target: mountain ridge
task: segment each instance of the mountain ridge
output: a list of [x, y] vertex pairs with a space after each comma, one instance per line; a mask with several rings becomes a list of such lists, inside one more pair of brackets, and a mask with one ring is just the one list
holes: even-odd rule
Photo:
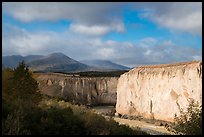
[[83, 60], [79, 61], [81, 62], [88, 65], [97, 67], [101, 67], [105, 69], [112, 69], [115, 70], [113, 69], [118, 70], [128, 70], [131, 68], [118, 64], [111, 62], [113, 61], [106, 60], [102, 60], [96, 59], [94, 60]]
[[[19, 63], [20, 62], [24, 60], [25, 62], [29, 67], [32, 71], [47, 72], [77, 72], [96, 71], [102, 71], [100, 72], [107, 71], [121, 70], [125, 70], [128, 68], [127, 67], [117, 64], [114, 63], [110, 61], [106, 60], [98, 60], [98, 64], [101, 64], [102, 61], [104, 65], [97, 65], [99, 66], [93, 65], [93, 66], [80, 61], [75, 60], [64, 54], [60, 52], [56, 52], [46, 55], [29, 55], [25, 56], [17, 55], [6, 56], [2, 56], [2, 68], [10, 67], [11, 68], [16, 68]], [[105, 66], [110, 66], [108, 67], [103, 67]]]

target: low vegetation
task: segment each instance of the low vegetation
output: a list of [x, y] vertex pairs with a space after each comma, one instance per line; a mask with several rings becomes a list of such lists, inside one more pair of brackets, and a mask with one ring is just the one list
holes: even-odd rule
[[103, 72], [89, 71], [91, 72], [81, 72], [78, 74], [82, 77], [121, 77], [119, 76], [126, 72], [127, 72], [129, 71], [121, 70], [121, 71], [117, 71]]
[[173, 132], [177, 134], [186, 135], [202, 135], [202, 106], [198, 104], [200, 103], [193, 101], [195, 100], [191, 100], [190, 102], [189, 100], [189, 105], [186, 111], [182, 110], [181, 111], [179, 116], [175, 115], [175, 119], [174, 117], [175, 122], [169, 128], [168, 126], [168, 130]]
[[[117, 71], [109, 71], [105, 72], [93, 71], [82, 72], [72, 73], [58, 72], [53, 72], [51, 73], [56, 73], [67, 74], [75, 76], [73, 75], [79, 75], [81, 77], [121, 77], [119, 76], [126, 72], [129, 72], [126, 70], [119, 70]], [[35, 73], [44, 73], [46, 72], [39, 71], [35, 71]]]
[[7, 135], [66, 135], [143, 135], [147, 133], [139, 130], [133, 130], [127, 126], [123, 125], [120, 125], [112, 119], [108, 120], [101, 116], [94, 113], [90, 110], [87, 110], [85, 106], [79, 105], [75, 105], [65, 101], [57, 98], [53, 98], [43, 95], [38, 92], [37, 83], [28, 68], [23, 61], [21, 62], [18, 67], [13, 70], [8, 68], [2, 71], [2, 130], [2, 134]]

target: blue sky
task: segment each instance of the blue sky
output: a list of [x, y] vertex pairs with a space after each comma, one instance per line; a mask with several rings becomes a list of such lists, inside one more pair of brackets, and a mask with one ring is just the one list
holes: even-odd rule
[[146, 3], [137, 3], [139, 2], [127, 3], [55, 3], [9, 3], [3, 2], [2, 29], [2, 37], [3, 41], [2, 43], [3, 55], [9, 55], [18, 54], [22, 55], [39, 54], [45, 55], [55, 52], [61, 52], [72, 58], [79, 60], [99, 59], [108, 60], [124, 65], [132, 67], [142, 64], [152, 64], [178, 62], [185, 61], [198, 60], [202, 60], [202, 3]]

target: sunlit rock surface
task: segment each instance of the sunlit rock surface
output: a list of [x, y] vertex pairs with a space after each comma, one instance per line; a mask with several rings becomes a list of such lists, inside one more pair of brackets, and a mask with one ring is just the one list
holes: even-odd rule
[[156, 119], [168, 121], [172, 122], [175, 114], [179, 114], [181, 108], [185, 109], [188, 105], [188, 101], [193, 99], [202, 103], [202, 61], [193, 61], [189, 62], [170, 64], [166, 64], [151, 66], [143, 66], [135, 68], [124, 74], [119, 77], [117, 88], [117, 95], [116, 112], [123, 115], [125, 114], [127, 115], [142, 116], [145, 118]]
[[58, 74], [52, 73], [48, 74], [38, 73], [34, 75], [38, 83], [40, 91], [45, 94], [58, 97], [66, 98], [72, 101], [73, 100], [79, 102], [83, 104], [96, 105], [100, 105], [104, 104], [115, 105], [116, 103], [116, 93], [118, 77], [84, 77], [74, 76], [63, 74]]

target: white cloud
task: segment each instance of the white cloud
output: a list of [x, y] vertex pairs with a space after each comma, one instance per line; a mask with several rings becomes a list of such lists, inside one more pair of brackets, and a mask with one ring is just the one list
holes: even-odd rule
[[3, 12], [7, 14], [11, 15], [17, 19], [24, 22], [30, 22], [35, 20], [56, 21], [62, 19], [67, 19], [73, 21], [77, 23], [81, 23], [90, 25], [99, 24], [104, 24], [112, 22], [112, 20], [116, 19], [120, 19], [120, 17], [121, 11], [119, 10], [122, 5], [121, 3], [112, 3], [86, 2], [19, 2], [10, 2], [8, 3], [4, 2], [3, 5]]
[[27, 52], [31, 52], [29, 51], [36, 52], [48, 47], [44, 47], [51, 42], [51, 37], [47, 35], [41, 34], [29, 34], [25, 36], [24, 37], [20, 36], [16, 36], [14, 39], [10, 39], [10, 44], [14, 47], [16, 48], [16, 52], [20, 53], [21, 54], [27, 54]]
[[17, 28], [18, 27], [8, 25], [6, 28], [7, 28], [6, 32], [3, 33], [2, 51], [3, 55], [6, 54], [6, 55], [21, 54], [21, 55], [34, 54], [42, 53], [48, 49], [50, 45], [49, 44], [53, 41], [53, 37], [55, 37], [54, 33], [50, 32], [39, 32], [31, 33], [23, 29]]
[[23, 22], [27, 23], [38, 20], [43, 21], [57, 21], [63, 19], [67, 20], [71, 22], [70, 28], [68, 28], [74, 32], [79, 33], [86, 35], [98, 36], [103, 35], [104, 35], [111, 31], [122, 32], [126, 29], [122, 21], [122, 10], [120, 9], [122, 5], [121, 3], [95, 3], [93, 2], [89, 3], [85, 2], [85, 3], [81, 2], [77, 3], [71, 2], [59, 2], [61, 3], [53, 2], [39, 2], [41, 3], [33, 2], [35, 3], [31, 2], [28, 3], [24, 2], [18, 3], [13, 2], [9, 3], [3, 3], [3, 13], [6, 14], [10, 15], [15, 18]]
[[151, 54], [153, 52], [151, 50], [147, 50], [144, 54], [144, 55], [148, 55], [147, 56]]
[[[8, 26], [7, 31], [3, 35], [2, 39], [3, 39], [2, 43], [3, 55], [8, 55], [19, 54], [23, 55], [36, 54], [41, 54], [45, 55], [54, 52], [61, 52], [72, 58], [77, 60], [94, 59], [107, 59], [120, 64], [125, 65], [132, 67], [138, 64], [164, 63], [176, 62], [181, 61], [188, 61], [197, 59], [201, 59], [202, 55], [202, 51], [198, 50], [185, 46], [180, 46], [175, 44], [170, 40], [163, 41], [159, 41], [154, 38], [145, 38], [137, 43], [132, 43], [127, 41], [123, 42], [112, 40], [103, 40], [99, 37], [86, 37], [82, 35], [71, 32], [73, 31], [57, 32], [28, 32], [19, 28], [12, 26]], [[155, 41], [154, 46], [149, 45], [143, 46], [144, 41]], [[7, 35], [7, 33], [11, 33], [13, 35]]]
[[157, 42], [158, 41], [154, 38], [150, 37], [146, 37], [146, 38], [140, 40], [140, 45], [145, 47], [146, 46], [154, 46]]
[[[57, 21], [61, 19], [65, 19], [70, 21], [73, 25], [70, 27], [74, 31], [86, 34], [95, 35], [102, 35], [110, 31], [123, 32], [125, 28], [123, 24], [123, 19], [122, 15], [127, 5], [135, 6], [137, 11], [139, 8], [143, 11], [142, 17], [148, 18], [158, 24], [162, 27], [168, 28], [171, 30], [183, 32], [188, 32], [197, 35], [202, 35], [202, 2], [146, 2], [142, 3], [138, 2], [132, 3], [125, 3], [95, 2], [81, 2], [77, 3], [73, 2], [59, 2], [61, 3], [53, 2], [39, 2], [41, 3], [33, 2], [19, 2], [21, 3], [9, 2], [9, 3], [3, 2], [3, 13], [8, 14], [19, 20], [23, 22], [30, 22], [35, 20], [50, 21]], [[98, 31], [93, 31], [95, 29]]]
[[144, 9], [144, 13], [140, 15], [143, 17], [148, 18], [160, 25], [160, 26], [172, 29], [178, 31], [191, 33], [197, 35], [202, 35], [202, 3], [200, 2], [167, 2], [163, 3], [148, 3], [144, 4], [144, 3], [137, 5], [137, 8], [142, 8]]
[[124, 31], [124, 25], [122, 24], [116, 24], [112, 26], [110, 25], [99, 25], [87, 26], [80, 24], [71, 24], [70, 26], [70, 30], [74, 32], [88, 35], [92, 35], [97, 36], [104, 35], [111, 31], [115, 31], [120, 32]]
[[98, 50], [95, 55], [98, 56], [100, 56], [100, 58], [104, 59], [108, 59], [107, 60], [114, 57], [115, 55], [114, 56], [115, 52], [114, 54], [114, 49], [110, 48], [102, 48]]
[[110, 29], [106, 26], [87, 26], [76, 24], [74, 24], [70, 26], [70, 28], [72, 31], [84, 34], [93, 35], [102, 35], [106, 34], [109, 30]]

